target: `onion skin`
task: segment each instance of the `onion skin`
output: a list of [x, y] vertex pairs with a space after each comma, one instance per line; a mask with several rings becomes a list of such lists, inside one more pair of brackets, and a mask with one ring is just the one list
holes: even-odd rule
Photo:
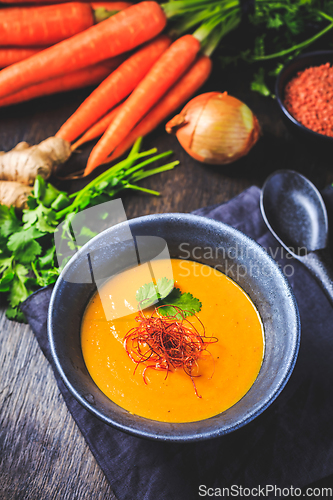
[[166, 132], [176, 134], [180, 143], [187, 153], [197, 160], [204, 163], [220, 165], [231, 163], [246, 155], [258, 140], [261, 133], [260, 127], [257, 119], [250, 109], [242, 102], [224, 92], [209, 92], [198, 96], [187, 103], [183, 110], [166, 124]]

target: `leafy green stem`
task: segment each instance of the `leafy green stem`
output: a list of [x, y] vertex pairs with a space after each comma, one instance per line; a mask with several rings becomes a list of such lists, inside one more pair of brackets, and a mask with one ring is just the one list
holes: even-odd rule
[[161, 194], [159, 192], [138, 186], [130, 184], [131, 183], [126, 183], [124, 187], [127, 188], [129, 188], [133, 190], [137, 190], [139, 191], [146, 192], [146, 193], [158, 196]]
[[289, 48], [273, 54], [259, 56], [255, 56], [252, 58], [256, 61], [261, 61], [268, 60], [280, 57], [282, 57], [289, 54], [294, 51], [299, 50], [313, 43], [314, 42], [333, 28], [333, 21], [331, 24], [327, 26], [322, 30], [310, 38], [304, 41]]

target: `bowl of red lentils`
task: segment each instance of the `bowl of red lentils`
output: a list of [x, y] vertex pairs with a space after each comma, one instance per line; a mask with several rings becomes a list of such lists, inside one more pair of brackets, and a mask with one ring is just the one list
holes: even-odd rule
[[277, 101], [282, 111], [287, 125], [294, 132], [306, 139], [320, 141], [322, 145], [326, 144], [333, 146], [333, 50], [327, 50], [303, 54], [293, 59], [282, 69], [277, 78], [275, 90]]

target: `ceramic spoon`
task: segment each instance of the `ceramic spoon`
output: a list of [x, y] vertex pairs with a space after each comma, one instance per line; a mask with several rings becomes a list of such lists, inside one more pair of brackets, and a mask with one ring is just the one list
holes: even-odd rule
[[314, 185], [304, 176], [291, 170], [281, 170], [274, 173], [266, 180], [261, 193], [260, 206], [262, 215], [268, 228], [284, 248], [296, 259], [305, 265], [322, 286], [322, 287], [333, 306], [333, 264], [328, 246], [328, 221], [326, 209], [321, 195]]

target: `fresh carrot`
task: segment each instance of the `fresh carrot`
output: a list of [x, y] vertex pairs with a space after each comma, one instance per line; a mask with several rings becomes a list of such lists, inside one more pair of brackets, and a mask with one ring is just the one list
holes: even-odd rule
[[51, 4], [57, 3], [53, 0], [0, 0], [0, 5], [3, 4], [27, 4], [31, 3], [36, 4], [43, 3], [41, 4], [48, 3], [53, 3]]
[[188, 68], [194, 60], [200, 48], [200, 43], [193, 35], [185, 35], [174, 42], [164, 53], [124, 103], [120, 111], [115, 118], [100, 140], [93, 149], [88, 159], [87, 165], [84, 172], [84, 176], [88, 175], [95, 168], [103, 162], [126, 137], [135, 126], [141, 119], [158, 101], [182, 75]]
[[[148, 113], [119, 145], [111, 156], [107, 158], [104, 163], [108, 163], [119, 157], [134, 144], [135, 140], [139, 137], [143, 137], [148, 134], [155, 128], [165, 119], [172, 114], [194, 94], [208, 78], [211, 71], [212, 65], [211, 61], [208, 56], [200, 55], [186, 73]], [[72, 146], [72, 150], [76, 150], [78, 147], [87, 142], [96, 139], [104, 133], [117, 114], [122, 104], [120, 104], [96, 123], [77, 141]]]
[[68, 73], [65, 75], [28, 87], [14, 94], [0, 100], [0, 107], [12, 105], [33, 99], [39, 97], [67, 91], [84, 87], [91, 85], [95, 85], [99, 83], [112, 72], [115, 66], [116, 68], [118, 58], [115, 58], [109, 62], [107, 61], [73, 72]]
[[43, 47], [0, 47], [0, 68], [3, 68], [20, 61], [26, 59], [31, 56], [39, 52], [45, 48]]
[[103, 1], [99, 2], [94, 2], [89, 4], [93, 10], [94, 17], [95, 23], [100, 22], [108, 18], [122, 10], [123, 10], [134, 4], [127, 2], [112, 2]]
[[[90, 4], [93, 10], [100, 8], [104, 8], [111, 11], [120, 11], [134, 4], [132, 2], [118, 1], [101, 1], [91, 2], [88, 0], [80, 0], [80, 2]], [[0, 0], [0, 7], [2, 3], [3, 4], [19, 4], [60, 4], [72, 2], [74, 0], [65, 0], [67, 1], [61, 0]]]
[[73, 71], [89, 66], [101, 61], [118, 55], [128, 51], [155, 37], [166, 26], [166, 17], [160, 6], [155, 1], [143, 1], [120, 12], [99, 24], [86, 29], [85, 31], [44, 50], [25, 60], [12, 65], [0, 71], [0, 98], [13, 94], [28, 86], [66, 74], [69, 68]]
[[129, 95], [144, 77], [166, 49], [167, 49], [171, 42], [170, 38], [165, 35], [161, 35], [155, 39], [139, 49], [126, 60], [107, 78], [103, 81], [70, 117], [62, 126], [56, 135], [70, 142], [76, 139], [108, 111]]
[[212, 66], [210, 58], [204, 55], [200, 55], [183, 77], [182, 77], [138, 124], [119, 145], [110, 157], [108, 157], [105, 163], [112, 161], [119, 157], [132, 146], [138, 137], [142, 137], [148, 134], [153, 130], [170, 115], [172, 114], [189, 99], [203, 84], [208, 78], [210, 74]]
[[[0, 7], [2, 3], [3, 4], [57, 4], [68, 3], [74, 0], [0, 0]], [[95, 4], [113, 4], [118, 8], [112, 9], [119, 11], [124, 9], [133, 4], [129, 2], [116, 1], [114, 2], [112, 1], [108, 2], [104, 1], [106, 2], [93, 2]], [[87, 3], [91, 5], [93, 3], [89, 1], [91, 0], [79, 0], [83, 3]]]
[[131, 6], [133, 4], [129, 2], [117, 1], [114, 2], [110, 1], [111, 2], [105, 1], [97, 1], [95, 2], [90, 2], [90, 4], [93, 10], [96, 10], [100, 8], [103, 8], [109, 11], [120, 11], [125, 9]]
[[85, 30], [94, 24], [94, 20], [91, 5], [77, 2], [70, 2], [72, 3], [42, 6], [12, 7], [2, 9], [0, 16], [0, 45], [29, 46], [50, 45], [59, 42]]
[[101, 136], [112, 122], [119, 110], [121, 106], [121, 104], [114, 108], [84, 133], [71, 147], [72, 151], [76, 150], [80, 146], [85, 143], [95, 139]]

